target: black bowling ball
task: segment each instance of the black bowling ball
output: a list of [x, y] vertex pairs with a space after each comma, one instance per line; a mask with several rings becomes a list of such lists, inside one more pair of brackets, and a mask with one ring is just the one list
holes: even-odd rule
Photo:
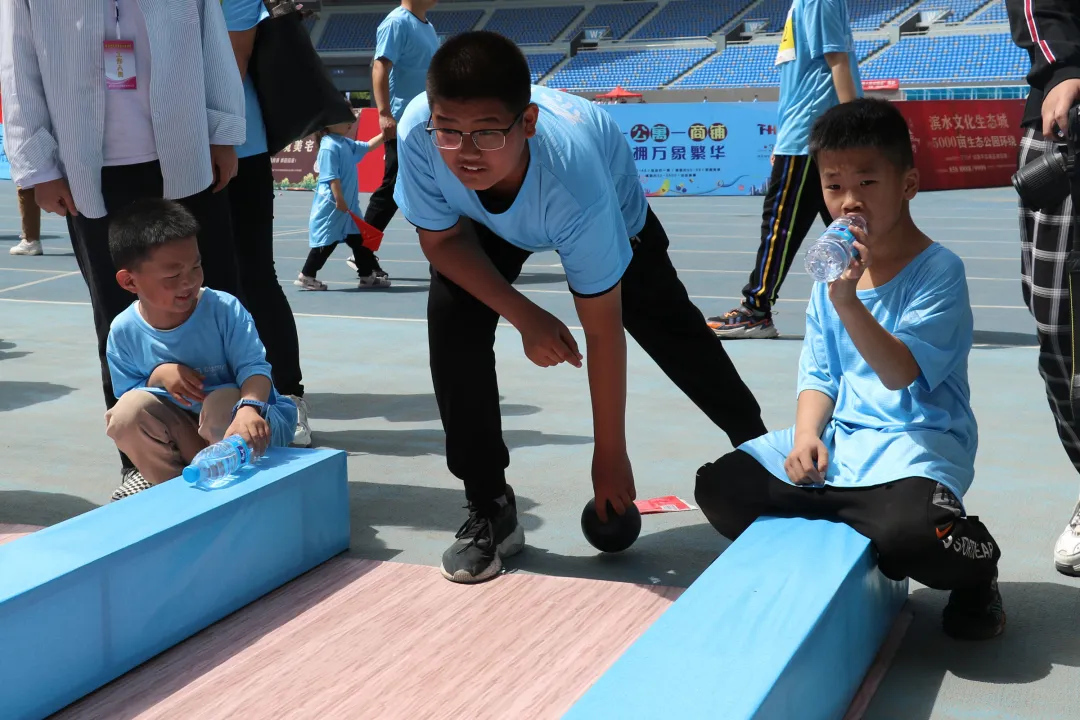
[[592, 546], [603, 552], [610, 553], [620, 552], [630, 547], [639, 536], [642, 524], [640, 512], [632, 502], [623, 515], [618, 515], [609, 501], [607, 504], [608, 523], [602, 523], [596, 512], [594, 499], [590, 499], [583, 509], [581, 520], [581, 525], [584, 536]]

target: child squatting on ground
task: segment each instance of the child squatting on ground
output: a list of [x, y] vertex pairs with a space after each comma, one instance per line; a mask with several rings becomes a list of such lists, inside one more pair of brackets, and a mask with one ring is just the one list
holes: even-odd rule
[[293, 439], [298, 409], [289, 398], [279, 395], [271, 383], [271, 369], [250, 314], [233, 295], [202, 287], [203, 275], [196, 237], [198, 226], [192, 215], [179, 204], [163, 199], [142, 200], [116, 214], [109, 231], [109, 246], [120, 286], [139, 297], [112, 322], [107, 344], [107, 359], [118, 403], [106, 414], [107, 434], [132, 461], [146, 483], [135, 492], [177, 477], [200, 449], [235, 433], [246, 439], [258, 458], [269, 446], [286, 447]]
[[749, 441], [697, 472], [696, 497], [706, 517], [721, 534], [734, 540], [761, 515], [843, 521], [873, 542], [881, 571], [892, 579], [911, 578], [930, 587], [952, 591], [943, 618], [944, 632], [957, 639], [987, 639], [1002, 633], [1006, 619], [996, 581], [1000, 548], [977, 517], [966, 515], [961, 499], [973, 481], [978, 429], [970, 404], [967, 365], [974, 325], [962, 260], [923, 234], [911, 219], [909, 204], [919, 189], [907, 125], [897, 109], [883, 100], [858, 100], [829, 109], [813, 126], [810, 145], [831, 216], [858, 214], [867, 219], [868, 233], [856, 229], [858, 258], [836, 282], [815, 284], [809, 304], [799, 372], [796, 425]]
[[307, 290], [327, 290], [327, 285], [315, 278], [340, 242], [345, 242], [354, 252], [347, 260], [347, 264], [358, 273], [358, 288], [381, 288], [391, 286], [388, 274], [382, 270], [372, 250], [363, 246], [363, 239], [353, 217], [361, 217], [359, 205], [357, 166], [369, 152], [383, 145], [383, 134], [377, 135], [366, 142], [349, 139], [356, 123], [339, 123], [322, 130], [316, 165], [318, 180], [309, 217], [309, 235], [310, 251], [302, 270], [294, 284]]

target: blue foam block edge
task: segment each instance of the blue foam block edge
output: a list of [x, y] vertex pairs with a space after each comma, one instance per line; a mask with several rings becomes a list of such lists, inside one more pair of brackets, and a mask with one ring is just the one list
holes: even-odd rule
[[844, 524], [800, 519], [759, 518], [626, 651], [577, 702], [563, 718], [577, 720], [679, 718], [733, 720], [838, 720], [843, 717], [908, 595], [908, 581], [891, 581], [878, 571], [868, 540]]
[[0, 716], [13, 720], [44, 718], [265, 594], [348, 548], [351, 539], [346, 454], [340, 451], [273, 448], [254, 468], [242, 471], [238, 483], [213, 491], [200, 490], [179, 478], [0, 546]]

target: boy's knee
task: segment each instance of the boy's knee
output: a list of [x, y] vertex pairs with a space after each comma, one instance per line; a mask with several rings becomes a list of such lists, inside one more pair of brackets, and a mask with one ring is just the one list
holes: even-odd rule
[[212, 392], [204, 399], [200, 416], [199, 435], [210, 444], [221, 441], [233, 420], [233, 409], [240, 398], [240, 389], [231, 388], [221, 388]]
[[124, 437], [133, 430], [140, 428], [144, 417], [151, 407], [161, 401], [151, 393], [141, 390], [131, 390], [120, 397], [116, 405], [106, 412], [106, 434], [115, 441]]
[[745, 473], [739, 471], [739, 458], [734, 457], [738, 450], [702, 467], [697, 472], [694, 495], [697, 504], [706, 518], [720, 534], [732, 540], [742, 533], [757, 517], [744, 486]]

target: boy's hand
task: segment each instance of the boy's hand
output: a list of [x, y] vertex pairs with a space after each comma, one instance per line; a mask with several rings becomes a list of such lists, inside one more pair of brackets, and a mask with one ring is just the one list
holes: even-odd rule
[[162, 366], [155, 372], [160, 379], [162, 385], [169, 393], [171, 397], [184, 407], [191, 407], [195, 401], [201, 403], [207, 397], [203, 389], [203, 376], [191, 368], [178, 364], [168, 364]]
[[794, 484], [823, 484], [828, 466], [829, 455], [826, 447], [819, 437], [807, 434], [800, 436], [796, 436], [793, 449], [785, 461], [784, 467], [788, 477]]
[[608, 522], [606, 503], [610, 501], [617, 514], [623, 515], [636, 498], [636, 490], [632, 468], [627, 453], [624, 451], [619, 453], [594, 452], [592, 474], [596, 512], [601, 522]]
[[857, 291], [858, 281], [866, 270], [871, 264], [871, 254], [865, 243], [867, 234], [860, 228], [851, 225], [850, 229], [856, 239], [853, 244], [853, 248], [858, 254], [845, 270], [841, 277], [829, 284], [829, 296], [834, 306], [838, 306], [858, 302]]
[[347, 203], [344, 199], [342, 199], [335, 202], [336, 209], [344, 213], [348, 213], [350, 209]]
[[255, 407], [245, 406], [240, 408], [224, 436], [228, 437], [235, 434], [241, 436], [248, 444], [256, 458], [264, 454], [269, 445], [271, 432], [269, 424], [259, 413]]
[[549, 313], [536, 305], [532, 305], [517, 326], [521, 335], [525, 354], [532, 361], [540, 367], [551, 367], [566, 361], [579, 369], [582, 365], [582, 356], [578, 349], [576, 341], [565, 324]]

